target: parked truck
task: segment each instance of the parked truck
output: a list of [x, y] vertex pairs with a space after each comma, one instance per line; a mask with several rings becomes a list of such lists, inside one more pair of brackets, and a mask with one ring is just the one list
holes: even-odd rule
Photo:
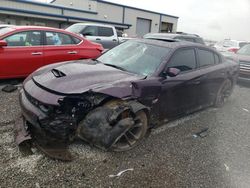
[[82, 35], [91, 41], [102, 44], [105, 49], [110, 49], [117, 45], [121, 42], [123, 42], [127, 39], [122, 38], [124, 39], [119, 40], [119, 37], [117, 32], [114, 26], [102, 24], [88, 23], [76, 23], [67, 28], [66, 30], [71, 32], [80, 34]]

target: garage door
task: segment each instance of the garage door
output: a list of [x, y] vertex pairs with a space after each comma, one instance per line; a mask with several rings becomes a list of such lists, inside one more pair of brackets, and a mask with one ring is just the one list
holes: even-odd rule
[[150, 33], [151, 29], [151, 20], [147, 19], [139, 18], [137, 18], [136, 31], [137, 36], [140, 37], [144, 36], [145, 34]]

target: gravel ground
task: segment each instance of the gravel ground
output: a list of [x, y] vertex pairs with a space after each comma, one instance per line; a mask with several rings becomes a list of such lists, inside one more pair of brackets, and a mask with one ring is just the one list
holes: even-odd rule
[[[236, 86], [233, 94], [229, 101], [221, 109], [210, 108], [169, 123], [153, 130], [147, 139], [138, 147], [130, 151], [122, 153], [117, 153], [105, 152], [82, 143], [76, 143], [70, 146], [70, 150], [74, 153], [75, 160], [71, 162], [62, 162], [48, 158], [38, 151], [35, 150], [33, 155], [25, 156], [21, 156], [13, 140], [13, 125], [16, 119], [20, 118], [20, 110], [18, 104], [18, 91], [11, 93], [5, 93], [0, 91], [0, 166], [0, 187], [75, 187], [190, 187], [194, 188], [199, 187], [249, 187], [250, 183], [250, 87], [240, 86]], [[108, 176], [129, 168], [133, 168], [133, 171], [128, 171], [115, 179]], [[194, 137], [194, 134], [205, 128], [209, 128], [205, 137]]]

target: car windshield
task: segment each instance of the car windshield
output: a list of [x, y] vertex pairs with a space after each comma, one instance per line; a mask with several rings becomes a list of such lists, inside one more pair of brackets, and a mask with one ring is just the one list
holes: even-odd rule
[[5, 28], [0, 29], [0, 36], [5, 34], [14, 30], [14, 29], [9, 27], [5, 27]]
[[169, 48], [158, 46], [136, 41], [128, 41], [116, 47], [102, 55], [102, 56], [98, 58], [98, 62], [99, 61], [107, 65], [114, 66], [123, 70], [134, 73], [146, 76], [152, 75], [157, 69], [162, 62], [163, 60], [168, 54], [170, 50]]
[[242, 48], [238, 50], [237, 54], [246, 55], [250, 55], [250, 44], [243, 46]]
[[71, 26], [66, 29], [66, 30], [74, 33], [80, 33], [83, 29], [85, 26], [81, 25], [73, 25]]

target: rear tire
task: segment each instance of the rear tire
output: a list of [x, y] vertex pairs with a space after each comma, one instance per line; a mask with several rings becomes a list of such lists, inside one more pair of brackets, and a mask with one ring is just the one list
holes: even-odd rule
[[230, 96], [232, 94], [233, 86], [232, 82], [228, 79], [226, 79], [222, 84], [219, 89], [215, 100], [214, 105], [216, 107], [222, 107], [226, 101]]

